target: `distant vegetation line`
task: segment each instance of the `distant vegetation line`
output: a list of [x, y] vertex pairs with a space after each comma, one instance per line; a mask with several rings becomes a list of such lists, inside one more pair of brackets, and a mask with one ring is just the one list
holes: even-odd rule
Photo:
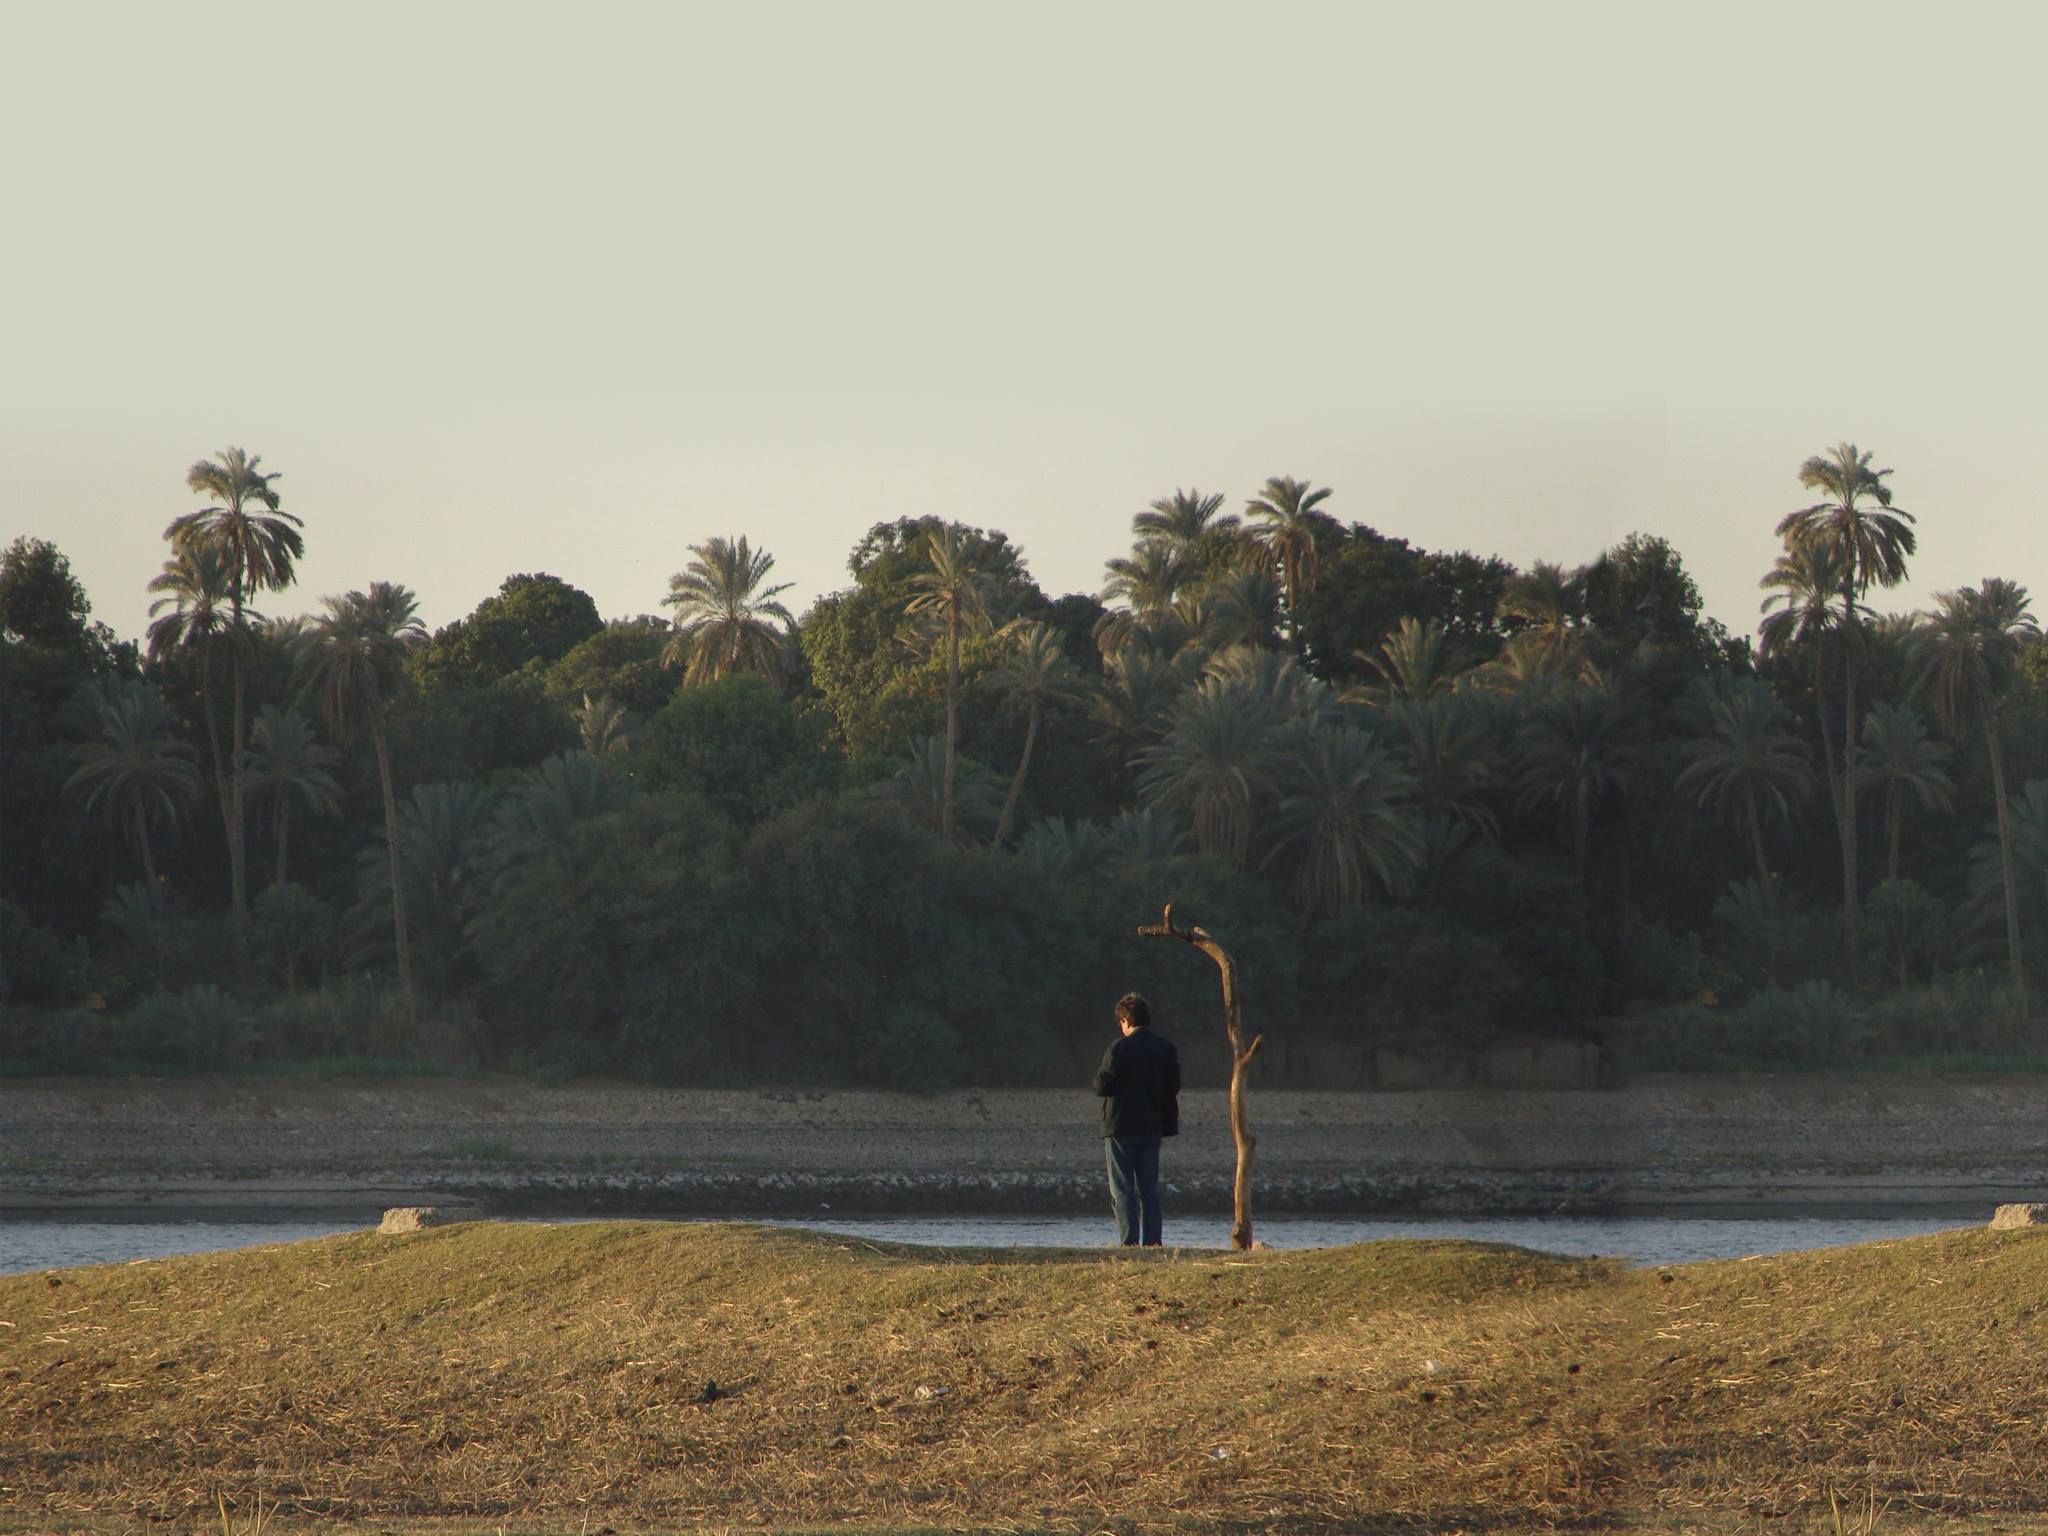
[[4, 1070], [83, 1070], [114, 1061], [198, 1070], [353, 1057], [708, 1082], [851, 1081], [901, 1086], [1068, 1081], [1088, 1057], [1108, 999], [1138, 985], [1181, 1033], [1212, 1031], [1209, 978], [1134, 941], [1165, 899], [1231, 940], [1277, 1075], [1372, 1084], [1390, 1050], [1455, 1077], [1503, 1040], [1596, 1039], [1608, 1068], [2040, 1058], [2048, 1049], [2036, 988], [2048, 969], [2048, 650], [2019, 581], [1994, 575], [1908, 615], [1879, 609], [1941, 518], [1909, 513], [1870, 454], [1846, 443], [1806, 460], [1783, 507], [1754, 637], [1724, 630], [1666, 539], [1633, 533], [1583, 567], [1429, 550], [1345, 520], [1333, 489], [1278, 475], [1245, 499], [1180, 489], [1139, 509], [1096, 594], [1045, 594], [1005, 534], [930, 515], [877, 524], [851, 550], [848, 585], [792, 615], [760, 528], [679, 544], [662, 616], [601, 617], [589, 596], [552, 574], [515, 574], [468, 616], [429, 635], [400, 582], [329, 596], [310, 617], [275, 617], [309, 539], [274, 470], [236, 447], [192, 465], [141, 645], [108, 632], [55, 545], [23, 536], [0, 555], [0, 949]]

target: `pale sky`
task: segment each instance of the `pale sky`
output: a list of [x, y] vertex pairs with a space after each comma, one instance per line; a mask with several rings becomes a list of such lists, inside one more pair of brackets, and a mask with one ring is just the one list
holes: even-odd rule
[[1922, 533], [1912, 581], [1886, 609], [1995, 573], [2027, 582], [2048, 614], [2048, 503], [2035, 462], [2048, 409], [2044, 183], [2048, 9], [2038, 6], [605, 4], [0, 4], [0, 532], [55, 539], [114, 629], [138, 637], [189, 463], [231, 443], [261, 454], [307, 533], [299, 586], [262, 606], [281, 615], [378, 578], [411, 585], [431, 626], [461, 617], [511, 572], [548, 570], [588, 590], [608, 617], [655, 611], [693, 542], [743, 533], [775, 554], [795, 609], [845, 582], [845, 554], [874, 520], [931, 513], [1009, 531], [1047, 591], [1093, 590], [1148, 499], [1194, 484], [1241, 502], [1273, 473], [1334, 487], [1328, 510], [1429, 546], [1578, 563], [1633, 529], [1669, 536], [1722, 621], [1747, 633], [1801, 459], [1847, 437], [1874, 451]]

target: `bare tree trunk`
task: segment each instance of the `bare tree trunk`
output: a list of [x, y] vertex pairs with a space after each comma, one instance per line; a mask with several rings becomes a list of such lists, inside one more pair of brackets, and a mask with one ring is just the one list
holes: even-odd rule
[[375, 719], [372, 726], [373, 740], [379, 769], [387, 835], [387, 846], [397, 958], [403, 999], [408, 1020], [415, 1015], [407, 922], [402, 883], [396, 812], [386, 736], [381, 719]]
[[1993, 703], [1986, 706], [1986, 725], [1996, 811], [2010, 969], [2023, 1020], [2027, 1017], [2028, 1005], [2018, 911], [2018, 895], [2014, 873], [2007, 795]]
[[1161, 924], [1142, 926], [1136, 930], [1140, 936], [1172, 938], [1190, 944], [1209, 956], [1219, 969], [1227, 1036], [1232, 1057], [1229, 1097], [1230, 1124], [1236, 1151], [1232, 1245], [1241, 1252], [1253, 1248], [1251, 1205], [1252, 1165], [1256, 1139], [1249, 1127], [1245, 1105], [1245, 1082], [1250, 1064], [1263, 1042], [1263, 1035], [1253, 1036], [1247, 1044], [1244, 1037], [1235, 961], [1204, 929], [1175, 927], [1172, 903], [1165, 905]]
[[1000, 849], [1007, 841], [1012, 825], [1021, 790], [1032, 756], [1040, 718], [1040, 705], [1034, 696], [1029, 711], [1026, 736], [1019, 763], [1008, 791], [991, 848]]

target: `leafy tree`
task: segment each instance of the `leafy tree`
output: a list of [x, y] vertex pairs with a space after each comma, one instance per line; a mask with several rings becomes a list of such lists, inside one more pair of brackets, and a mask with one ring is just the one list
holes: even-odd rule
[[1725, 654], [1727, 635], [1716, 621], [1701, 618], [1702, 597], [1676, 550], [1661, 536], [1632, 533], [1599, 556], [1580, 576], [1587, 618], [1611, 659], [1629, 655], [1646, 644], [1674, 654], [1684, 669], [1693, 672], [1718, 665]]
[[51, 542], [22, 535], [0, 553], [0, 641], [72, 654], [96, 671], [105, 670], [111, 662], [112, 636], [105, 626], [90, 621], [91, 605], [66, 556]]
[[245, 785], [246, 755], [246, 703], [250, 624], [258, 617], [247, 605], [256, 593], [290, 586], [294, 562], [303, 556], [302, 519], [284, 510], [273, 484], [280, 474], [260, 470], [261, 459], [235, 446], [192, 465], [185, 480], [190, 491], [211, 499], [207, 506], [175, 517], [164, 533], [174, 550], [186, 544], [210, 547], [226, 566], [233, 704], [230, 744], [228, 839], [231, 883], [231, 911], [238, 926], [247, 919]]
[[1719, 817], [1733, 825], [1744, 838], [1755, 861], [1759, 883], [1767, 891], [1773, 884], [1763, 835], [1766, 818], [1789, 823], [1799, 800], [1812, 789], [1810, 758], [1792, 731], [1783, 709], [1765, 685], [1752, 678], [1724, 677], [1695, 684], [1692, 710], [1701, 728], [1687, 749], [1688, 761], [1675, 782], [1679, 793], [1694, 795], [1701, 809], [1712, 803]]
[[413, 594], [403, 586], [376, 581], [368, 589], [322, 600], [326, 611], [307, 630], [297, 658], [301, 693], [318, 693], [328, 729], [339, 741], [354, 742], [367, 734], [374, 746], [383, 803], [394, 934], [401, 989], [408, 1016], [414, 1009], [414, 990], [400, 864], [397, 816], [387, 732], [388, 701], [401, 680], [408, 653], [426, 639]]
[[483, 600], [468, 616], [439, 630], [410, 657], [413, 674], [428, 691], [470, 690], [486, 687], [523, 670], [549, 668], [605, 628], [590, 595], [549, 573], [506, 576], [497, 593]]
[[1898, 883], [1904, 802], [1909, 793], [1923, 809], [1952, 811], [1954, 786], [1945, 766], [1951, 754], [1948, 744], [1929, 738], [1926, 718], [1908, 705], [1879, 700], [1865, 716], [1862, 733], [1864, 754], [1859, 761], [1859, 770], [1868, 784], [1883, 789], [1888, 852], [1886, 883]]
[[639, 729], [626, 760], [637, 782], [653, 792], [686, 789], [700, 794], [722, 817], [747, 827], [804, 795], [838, 787], [839, 763], [824, 752], [816, 727], [766, 680], [752, 673], [738, 673], [714, 683], [683, 689]]
[[1833, 558], [1815, 569], [1830, 571], [1838, 582], [1839, 625], [1848, 642], [1841, 647], [1844, 699], [1841, 767], [1833, 780], [1839, 800], [1838, 815], [1842, 838], [1845, 934], [1853, 945], [1859, 905], [1857, 795], [1857, 677], [1864, 598], [1872, 584], [1889, 588], [1904, 579], [1907, 558], [1915, 551], [1914, 515], [1895, 505], [1884, 479], [1891, 471], [1871, 468], [1871, 455], [1844, 441], [1826, 454], [1808, 458], [1800, 469], [1800, 484], [1821, 493], [1822, 500], [1787, 514], [1776, 529], [1787, 548], [1810, 547]]
[[2026, 588], [2003, 578], [1986, 578], [1978, 588], [1937, 593], [1934, 610], [1926, 617], [1921, 630], [1921, 676], [1932, 689], [1938, 718], [1950, 736], [1961, 737], [1976, 723], [1984, 728], [1989, 757], [2004, 886], [2008, 962], [2024, 1011], [2026, 990], [2018, 892], [2011, 852], [2012, 837], [1998, 722], [1998, 696], [2011, 684], [2023, 643], [2040, 639], [2040, 629], [2031, 616]]
[[193, 748], [175, 737], [173, 720], [154, 687], [137, 684], [94, 706], [98, 735], [76, 747], [79, 766], [63, 787], [88, 813], [99, 809], [111, 824], [124, 824], [140, 850], [148, 890], [159, 908], [163, 898], [148, 829], [152, 820], [174, 823], [200, 784]]
[[275, 885], [286, 885], [289, 813], [295, 797], [313, 814], [332, 815], [341, 811], [340, 786], [333, 770], [340, 760], [339, 752], [315, 739], [309, 721], [297, 711], [264, 706], [251, 731], [250, 789], [257, 794], [268, 792], [272, 795], [277, 858]]
[[670, 622], [651, 616], [608, 622], [603, 629], [585, 638], [548, 668], [545, 679], [546, 695], [563, 709], [574, 709], [586, 695], [593, 698], [609, 696], [642, 720], [659, 710], [676, 693], [677, 672], [663, 665], [661, 657], [673, 632]]
[[789, 585], [763, 586], [775, 560], [765, 551], [752, 551], [747, 540], [716, 537], [691, 547], [692, 563], [671, 578], [671, 593], [664, 603], [675, 608], [675, 631], [663, 660], [682, 669], [685, 684], [702, 684], [742, 670], [757, 672], [779, 688], [786, 681], [794, 621], [777, 598]]

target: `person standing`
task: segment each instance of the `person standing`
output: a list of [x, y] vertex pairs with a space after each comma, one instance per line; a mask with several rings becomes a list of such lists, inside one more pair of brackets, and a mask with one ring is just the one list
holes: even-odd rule
[[1162, 1139], [1179, 1133], [1178, 1096], [1182, 1083], [1177, 1048], [1150, 1028], [1150, 1008], [1145, 998], [1134, 992], [1121, 997], [1114, 1008], [1120, 1035], [1107, 1049], [1095, 1079], [1095, 1094], [1103, 1100], [1102, 1125], [1112, 1206], [1122, 1245], [1161, 1246], [1163, 1241], [1159, 1170]]

